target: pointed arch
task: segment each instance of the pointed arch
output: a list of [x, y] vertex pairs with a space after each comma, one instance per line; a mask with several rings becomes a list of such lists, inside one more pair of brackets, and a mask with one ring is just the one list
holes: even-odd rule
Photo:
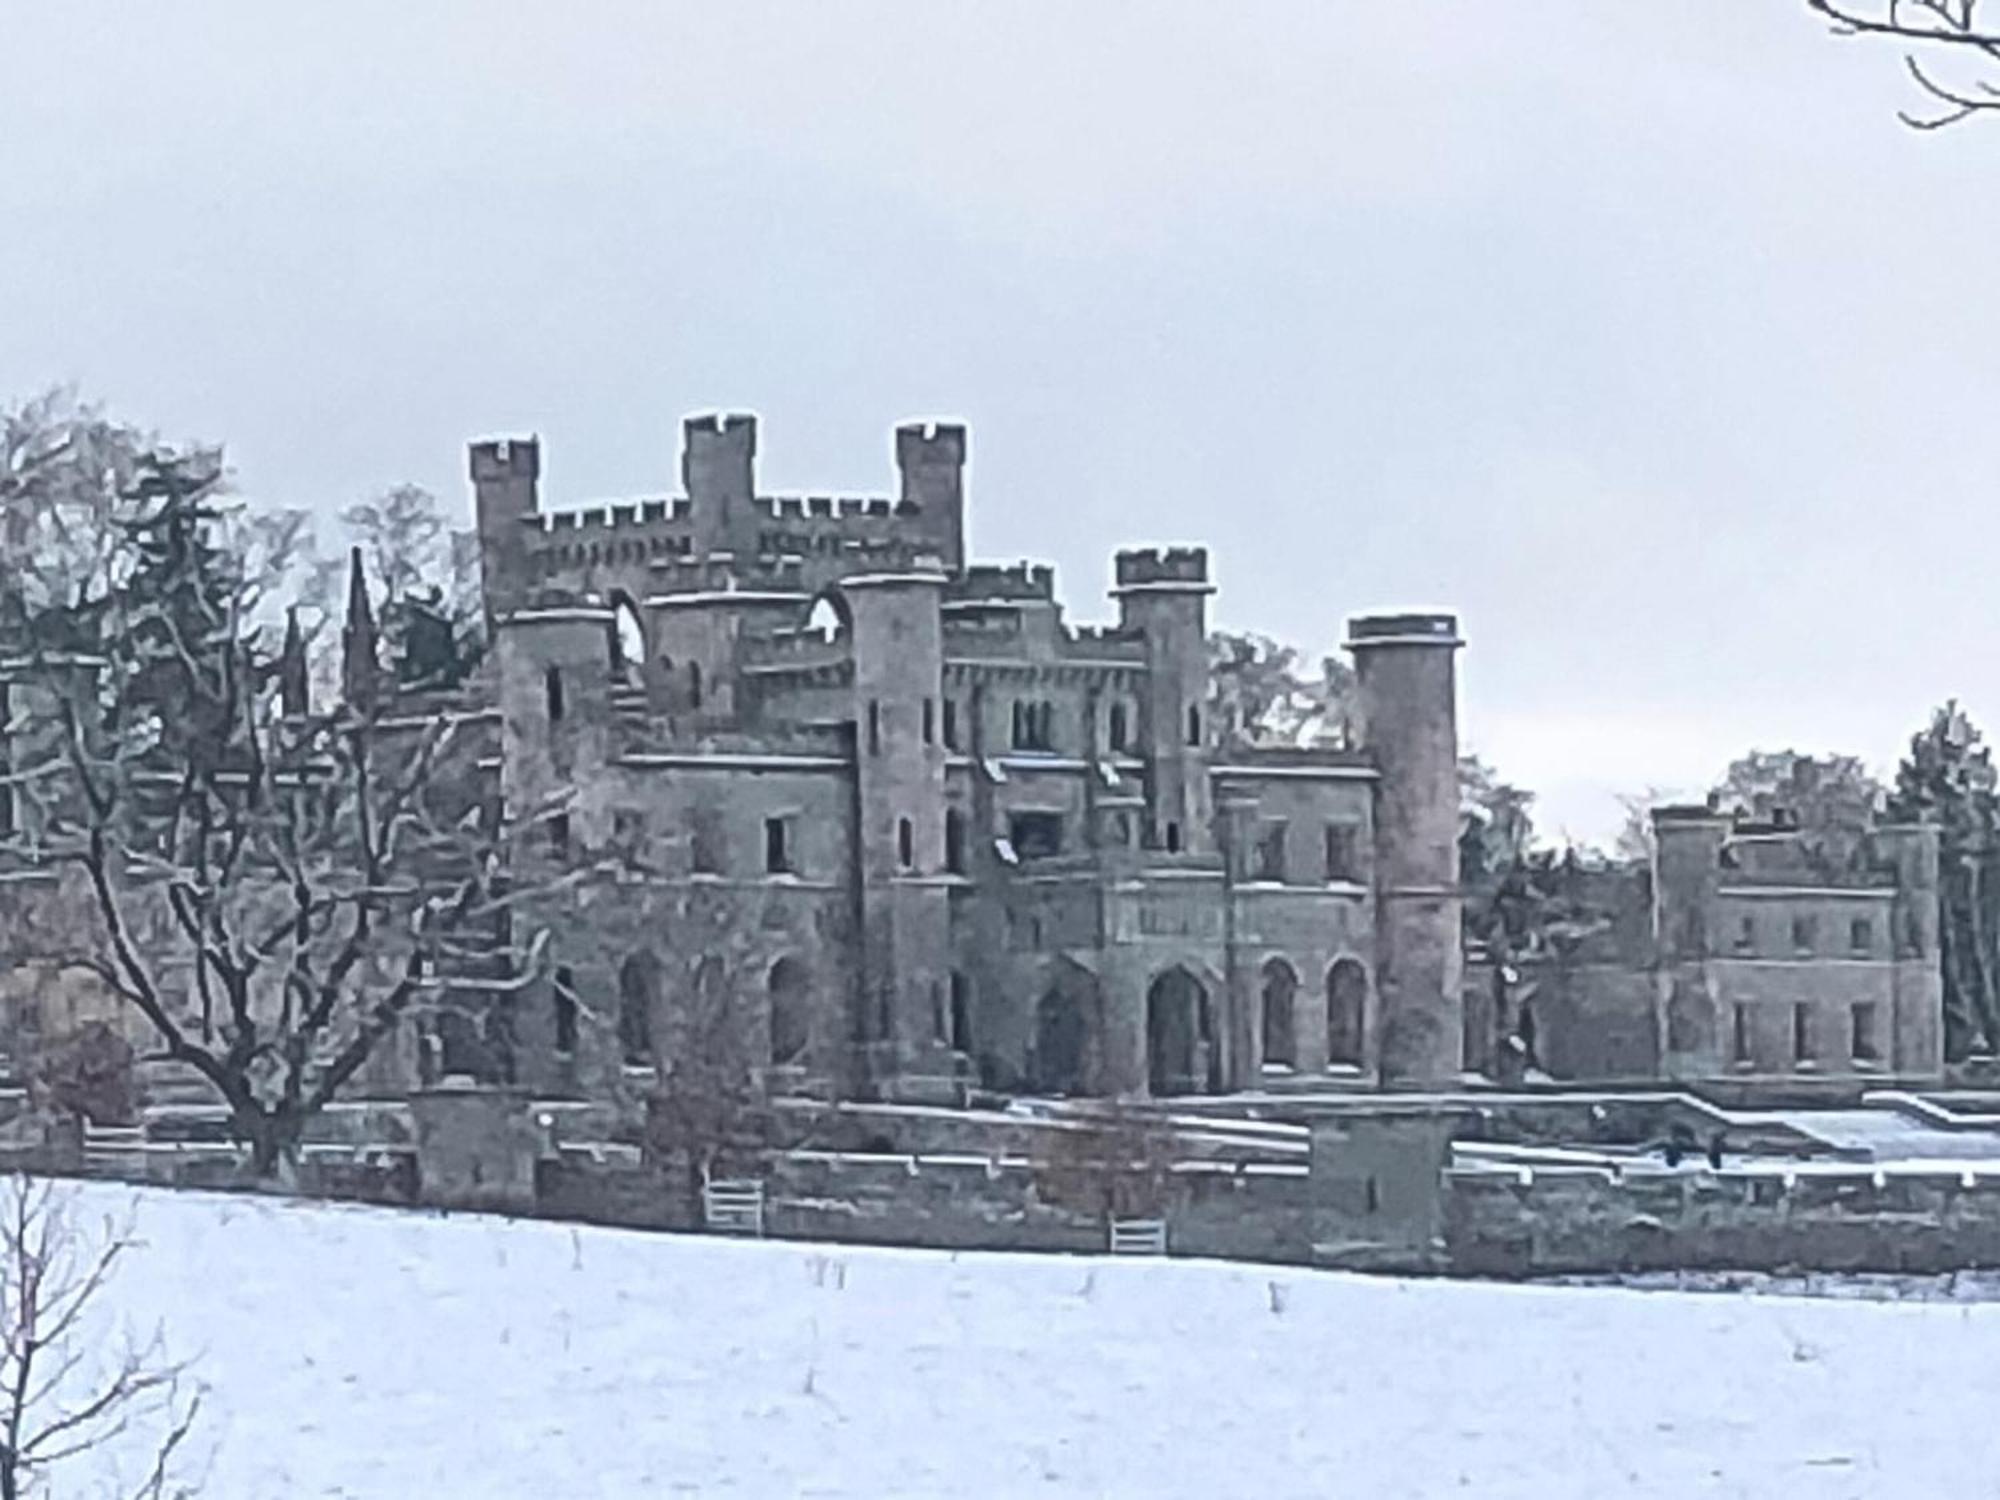
[[619, 970], [619, 997], [617, 1028], [623, 1062], [631, 1065], [656, 1064], [654, 1022], [661, 990], [661, 964], [650, 950], [641, 950], [627, 957]]
[[1088, 1090], [1101, 1007], [1101, 990], [1096, 975], [1066, 958], [1052, 965], [1035, 1010], [1035, 1025], [1028, 1058], [1029, 1083], [1038, 1092], [1059, 1095], [1079, 1094]]
[[1366, 968], [1354, 957], [1341, 957], [1330, 966], [1326, 978], [1326, 994], [1328, 1025], [1328, 1059], [1331, 1066], [1366, 1067], [1366, 1011], [1369, 982]]
[[805, 965], [796, 958], [785, 956], [778, 959], [769, 970], [767, 984], [770, 1006], [770, 1062], [777, 1067], [803, 1062], [808, 1047], [810, 1034], [810, 975]]
[[1297, 972], [1285, 958], [1273, 956], [1262, 967], [1261, 1000], [1261, 1034], [1263, 1063], [1268, 1066], [1295, 1067], [1297, 1062], [1295, 999], [1299, 984]]
[[1207, 989], [1186, 965], [1176, 965], [1158, 974], [1148, 987], [1146, 1008], [1148, 1085], [1155, 1096], [1197, 1093], [1210, 1081], [1214, 1048], [1214, 1031]]

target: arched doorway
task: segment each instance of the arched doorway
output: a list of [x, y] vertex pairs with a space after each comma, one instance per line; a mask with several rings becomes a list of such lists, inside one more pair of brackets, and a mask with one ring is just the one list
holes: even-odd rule
[[620, 968], [617, 1028], [623, 1062], [629, 1065], [649, 1065], [656, 1062], [653, 1031], [654, 1016], [660, 991], [660, 963], [649, 950], [629, 956]]
[[1285, 959], [1274, 956], [1263, 965], [1261, 1029], [1263, 1063], [1268, 1066], [1295, 1067], [1297, 1059], [1294, 1001], [1298, 987], [1297, 973]]
[[791, 957], [782, 957], [773, 964], [768, 977], [770, 1012], [770, 1061], [775, 1066], [786, 1066], [803, 1062], [808, 1044], [810, 1027], [808, 1008], [810, 984], [808, 973], [803, 963]]
[[1177, 966], [1159, 975], [1149, 988], [1147, 998], [1147, 1052], [1149, 1088], [1155, 1096], [1200, 1092], [1210, 1073], [1209, 1056], [1213, 1051], [1207, 994], [1200, 982], [1184, 967]]
[[1066, 962], [1058, 965], [1036, 1007], [1034, 1036], [1031, 1042], [1028, 1071], [1031, 1087], [1038, 1092], [1062, 1095], [1085, 1093], [1089, 1082], [1092, 1031], [1099, 1000], [1096, 977], [1080, 966]]
[[1368, 984], [1367, 972], [1359, 961], [1347, 956], [1336, 961], [1328, 970], [1326, 982], [1329, 1063], [1336, 1066], [1365, 1067], [1365, 1021]]

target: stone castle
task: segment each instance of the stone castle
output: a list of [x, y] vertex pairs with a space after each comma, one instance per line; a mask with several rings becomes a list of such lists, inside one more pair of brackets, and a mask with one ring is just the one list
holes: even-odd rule
[[[1454, 619], [1444, 615], [1361, 616], [1350, 627], [1363, 707], [1361, 746], [1351, 751], [1226, 749], [1209, 712], [1208, 559], [1203, 549], [1125, 550], [1115, 560], [1117, 623], [1081, 629], [1067, 624], [1048, 567], [979, 565], [966, 557], [965, 429], [908, 425], [895, 432], [898, 491], [889, 498], [768, 497], [755, 488], [756, 423], [734, 416], [686, 423], [682, 497], [576, 512], [542, 510], [539, 448], [532, 440], [478, 444], [470, 451], [500, 720], [499, 769], [509, 808], [553, 805], [551, 847], [629, 852], [633, 876], [592, 891], [586, 913], [559, 926], [554, 958], [564, 982], [621, 1014], [622, 1058], [589, 1060], [584, 1035], [565, 1023], [549, 1054], [584, 1080], [612, 1063], [650, 1061], [656, 1012], [684, 1012], [702, 986], [764, 1001], [758, 1026], [771, 1068], [886, 1098], [955, 1098], [968, 1085], [1057, 1092], [1158, 1095], [1252, 1088], [1268, 1066], [1416, 1084], [1454, 1080], [1460, 1068]], [[727, 952], [707, 941], [716, 923], [730, 933]]]
[[[499, 772], [510, 808], [556, 803], [551, 847], [625, 850], [634, 870], [556, 928], [561, 981], [620, 1015], [621, 1057], [588, 1059], [588, 1040], [566, 1023], [546, 1036], [555, 1084], [654, 1059], [654, 1040], [707, 989], [751, 1011], [772, 1076], [817, 1079], [845, 1094], [950, 1099], [966, 1088], [1150, 1096], [1337, 1084], [1445, 1088], [1492, 1062], [1485, 972], [1464, 967], [1453, 616], [1362, 614], [1348, 623], [1360, 711], [1352, 749], [1255, 748], [1235, 743], [1211, 717], [1204, 550], [1125, 550], [1115, 557], [1115, 625], [1070, 626], [1047, 567], [980, 565], [966, 556], [966, 430], [907, 425], [895, 432], [896, 493], [882, 498], [772, 497], [757, 491], [755, 419], [730, 415], [685, 423], [681, 496], [581, 511], [544, 511], [535, 441], [480, 443], [470, 453], [500, 716]], [[1941, 1068], [1934, 833], [1882, 827], [1847, 868], [1824, 870], [1804, 857], [1795, 829], [1742, 825], [1701, 809], [1659, 809], [1652, 866], [1599, 875], [1611, 920], [1539, 986], [1539, 1063], [1576, 1081], [1933, 1074]]]
[[[493, 1073], [551, 1094], [598, 1097], [637, 1076], [668, 1086], [689, 1058], [736, 1046], [770, 1090], [911, 1101], [960, 1102], [974, 1090], [1129, 1097], [1360, 1087], [1447, 1089], [1494, 1065], [1491, 963], [1464, 940], [1453, 615], [1364, 613], [1347, 622], [1359, 702], [1353, 744], [1343, 749], [1245, 746], [1212, 719], [1208, 636], [1209, 557], [1202, 548], [1130, 549], [1115, 556], [1115, 624], [1071, 626], [1046, 566], [977, 564], [966, 555], [966, 429], [932, 423], [895, 430], [896, 493], [867, 499], [760, 495], [755, 419], [738, 415], [685, 422], [680, 495], [577, 510], [544, 509], [536, 440], [481, 441], [469, 449], [489, 649], [470, 690], [403, 689], [383, 708], [389, 719], [460, 718], [510, 814], [537, 822], [523, 858], [591, 875], [553, 891], [536, 917], [552, 937], [530, 983], [482, 1002], [507, 1008], [504, 1066], [478, 1030], [450, 1016], [387, 1057], [370, 1082], [391, 1089], [443, 1072]], [[1591, 874], [1609, 921], [1537, 979], [1537, 1064], [1559, 1081], [1933, 1077], [1941, 1070], [1935, 834], [1884, 827], [1840, 870], [1801, 858], [1795, 829], [1734, 824], [1701, 808], [1659, 810], [1651, 865]], [[0, 998], [18, 1035], [41, 970], [51, 885], [0, 890]], [[347, 631], [347, 691], [380, 693], [370, 601], [357, 586]]]

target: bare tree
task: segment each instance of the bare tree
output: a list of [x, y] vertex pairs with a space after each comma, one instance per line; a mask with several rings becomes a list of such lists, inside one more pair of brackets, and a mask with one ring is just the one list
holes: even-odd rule
[[121, 496], [135, 479], [140, 457], [153, 441], [140, 431], [107, 418], [99, 408], [80, 402], [74, 390], [56, 387], [0, 412], [0, 557], [5, 563], [0, 595], [14, 622], [109, 592], [115, 531], [113, 517]]
[[710, 1179], [754, 1172], [768, 1147], [768, 1110], [752, 1001], [743, 967], [713, 952], [692, 961], [686, 984], [657, 1012], [651, 1035], [658, 1067], [657, 1085], [646, 1101], [648, 1153], [669, 1172], [690, 1213], [698, 1211], [701, 1185]]
[[134, 1243], [128, 1229], [107, 1219], [95, 1234], [79, 1227], [73, 1189], [15, 1176], [0, 1191], [0, 1500], [49, 1495], [56, 1466], [142, 1431], [157, 1432], [144, 1475], [129, 1492], [135, 1500], [163, 1500], [193, 1493], [174, 1481], [174, 1468], [199, 1412], [200, 1396], [183, 1366], [166, 1360], [159, 1335], [112, 1351], [96, 1322], [96, 1306], [118, 1263]]
[[525, 888], [512, 877], [498, 800], [452, 714], [384, 720], [365, 661], [333, 712], [307, 713], [296, 642], [274, 658], [253, 620], [264, 579], [254, 559], [235, 551], [214, 503], [220, 471], [208, 455], [151, 454], [128, 494], [116, 589], [95, 611], [89, 651], [36, 654], [24, 674], [42, 709], [41, 761], [15, 759], [11, 782], [33, 805], [23, 831], [34, 856], [82, 871], [98, 926], [79, 962], [140, 1014], [165, 1057], [194, 1070], [221, 1095], [258, 1178], [288, 1175], [308, 1122], [353, 1082], [406, 1020], [441, 1004], [454, 978], [477, 972], [496, 1005], [520, 978], [536, 941], [508, 921]]
[[1906, 69], [1927, 101], [1921, 112], [1899, 111], [1899, 118], [1913, 129], [1931, 131], [1955, 124], [1973, 115], [2000, 109], [2000, 87], [1991, 78], [2000, 76], [2000, 30], [1982, 25], [1981, 0], [1804, 0], [1808, 9], [1829, 21], [1838, 35], [1890, 38], [1911, 45], [1904, 58]]

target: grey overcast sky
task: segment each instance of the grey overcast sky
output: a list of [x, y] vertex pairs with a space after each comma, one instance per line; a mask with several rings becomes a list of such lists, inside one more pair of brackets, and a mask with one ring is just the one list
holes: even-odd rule
[[1326, 650], [1351, 611], [1413, 602], [1457, 607], [1465, 623], [1463, 728], [1468, 745], [1538, 793], [1546, 831], [1607, 837], [1622, 789], [1702, 787], [1746, 747], [1855, 751], [1885, 770], [1932, 704], [1954, 693], [1997, 730], [1990, 401], [2000, 322], [1986, 257], [2000, 237], [2000, 125], [1916, 137], [1892, 119], [1909, 97], [1893, 52], [1828, 37], [1796, 0], [1397, 0], [1391, 4], [510, 4], [487, 0], [301, 5], [0, 0], [0, 401], [62, 381], [167, 434], [226, 441], [248, 495], [327, 510], [408, 479], [464, 505], [463, 441], [481, 432], [541, 432], [547, 499], [559, 505], [671, 489], [680, 416], [719, 407], [761, 414], [761, 479], [772, 490], [883, 491], [895, 420], [946, 414], [972, 423], [973, 544], [982, 556], [1055, 561], [1075, 619], [1103, 619], [1110, 551], [1128, 543], [1206, 541], [1216, 559], [1219, 621]]

